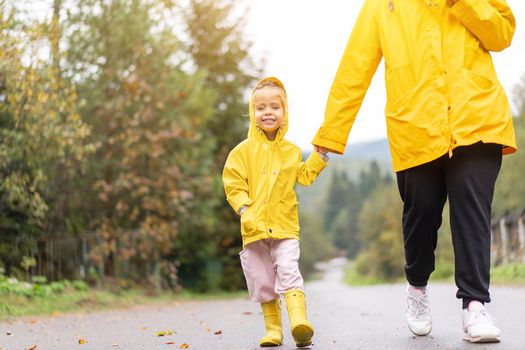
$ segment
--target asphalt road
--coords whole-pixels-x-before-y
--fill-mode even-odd
[[[0,323],[0,350],[21,350],[124,349],[128,350],[143,349],[147,350],[183,348],[205,350],[242,350],[259,349],[258,340],[263,334],[263,325],[259,305],[244,298],[229,300],[176,302],[160,306],[138,306],[132,309],[82,314],[72,314],[49,317],[26,317]],[[415,337],[409,332],[404,319],[405,297],[405,286],[400,284],[360,287],[347,286],[340,282],[342,275],[341,269],[335,263],[328,267],[324,279],[309,283],[306,287],[310,319],[315,329],[314,344],[309,349],[315,350],[348,349],[473,349],[480,350],[525,349],[525,288],[492,287],[493,302],[486,307],[498,320],[503,333],[501,344],[471,344],[462,340],[460,302],[455,299],[455,287],[451,284],[432,284],[429,289],[433,319],[433,329],[431,335],[426,337]],[[295,349],[290,333],[285,331],[285,345],[273,349],[280,350]],[[173,330],[173,334],[159,337],[156,332]],[[289,330],[285,315],[285,329]]]

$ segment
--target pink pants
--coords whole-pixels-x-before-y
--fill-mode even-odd
[[[253,301],[264,303],[279,298],[281,294],[289,290],[296,289],[303,290],[303,279],[299,269],[298,261],[300,256],[299,241],[295,239],[285,239],[279,240],[265,239],[248,244],[240,253],[240,258],[246,281],[250,297]]]

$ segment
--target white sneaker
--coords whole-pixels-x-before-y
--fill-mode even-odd
[[[411,293],[409,285],[407,288],[407,303],[406,318],[409,329],[416,335],[421,336],[426,336],[431,332],[432,326],[432,322],[427,290],[418,289],[417,291]]]
[[[464,335],[463,339],[474,343],[499,342],[500,340],[501,330],[496,325],[496,321],[488,312],[480,302],[470,302],[468,309],[464,309],[462,316]]]

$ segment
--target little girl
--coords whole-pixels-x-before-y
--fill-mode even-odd
[[[297,347],[309,346],[314,332],[312,325],[307,321],[305,295],[303,289],[303,279],[298,267],[299,251],[299,231],[297,199],[294,187],[296,183],[307,186],[311,184],[326,165],[328,157],[319,151],[313,152],[306,162],[302,162],[302,153],[300,148],[284,139],[288,126],[287,96],[283,84],[276,78],[270,77],[262,80],[257,84],[251,95],[249,105],[250,125],[247,138],[239,144],[230,152],[223,171],[223,181],[227,200],[236,212],[240,215],[243,249],[240,254],[240,258],[251,299],[261,304],[267,334],[260,340],[260,346],[264,347],[281,345],[283,339],[280,302],[280,294],[284,294],[293,337]]]

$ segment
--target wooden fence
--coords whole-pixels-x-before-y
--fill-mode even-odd
[[[525,208],[520,212],[508,213],[492,221],[492,265],[497,266],[510,263],[525,263]]]
[[[36,259],[36,265],[30,271],[31,275],[39,275],[46,276],[49,280],[74,279],[85,279],[90,272],[101,276],[104,272],[104,266],[103,261],[98,263],[93,260],[91,256],[92,249],[100,244],[100,240],[94,232],[89,232],[80,236],[74,237],[63,236],[53,237],[43,240],[38,240],[34,250],[30,255]]]
[[[118,262],[106,259],[99,261],[94,261],[90,253],[93,248],[100,244],[100,240],[95,233],[90,232],[78,237],[55,237],[38,241],[33,251],[29,255],[35,258],[38,264],[29,271],[31,275],[45,275],[51,280],[58,280],[63,278],[76,279],[88,279],[90,272],[100,276],[120,276],[125,277],[133,270],[137,270],[131,262]],[[525,208],[520,212],[510,213],[493,219],[492,226],[492,260],[492,265],[497,266],[510,263],[525,263]],[[112,269],[110,265],[116,265]]]

